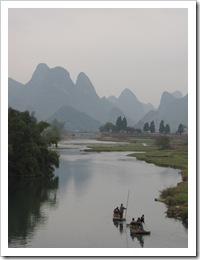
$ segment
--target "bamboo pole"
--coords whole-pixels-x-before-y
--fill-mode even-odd
[[[126,220],[127,213],[128,205],[129,197],[130,193],[130,189],[129,189],[128,193],[126,206],[125,219]]]

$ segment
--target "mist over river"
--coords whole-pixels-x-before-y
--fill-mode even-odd
[[[126,157],[131,152],[110,152],[92,153],[84,152],[85,145],[82,140],[78,140],[81,144],[67,141],[63,142],[59,145],[60,161],[60,168],[55,170],[55,179],[50,181],[22,181],[9,184],[9,247],[36,248],[141,248],[186,248],[188,245],[188,231],[179,220],[166,218],[166,208],[165,204],[159,202],[155,202],[155,198],[158,198],[161,190],[170,186],[174,186],[181,181],[181,176],[176,169],[160,167],[137,160],[133,157]],[[142,215],[143,213],[145,217],[145,229],[150,230],[152,235],[146,236],[130,236],[130,229],[125,225],[131,221],[132,217],[136,219]],[[128,221],[121,224],[114,223],[112,217],[113,209],[123,203],[126,207],[128,191],[130,190],[127,213],[126,217]],[[88,139],[85,143],[89,143]]]

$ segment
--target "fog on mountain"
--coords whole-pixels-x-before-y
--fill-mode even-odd
[[[176,91],[172,93],[164,92],[161,99],[158,109],[155,109],[152,104],[145,104],[139,101],[132,91],[126,88],[118,98],[113,96],[106,98],[100,98],[97,94],[95,88],[89,78],[84,72],[80,72],[75,83],[71,80],[69,71],[59,66],[50,69],[45,63],[40,63],[36,68],[31,79],[25,84],[18,82],[11,78],[8,79],[8,102],[9,106],[20,111],[34,111],[38,120],[46,120],[50,122],[54,119],[65,122],[65,126],[68,131],[98,131],[100,126],[108,122],[115,123],[118,116],[126,117],[128,126],[143,129],[144,123],[154,121],[157,130],[161,120],[170,125],[172,131],[176,131],[179,124],[188,125],[188,95],[183,97],[180,91]]]

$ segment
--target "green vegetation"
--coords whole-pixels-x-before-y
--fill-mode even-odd
[[[146,162],[153,163],[160,166],[176,168],[177,169],[186,169],[182,166],[187,164],[187,152],[183,151],[179,151],[174,148],[175,150],[168,149],[162,150],[157,150],[153,151],[149,150],[148,153],[139,154],[135,154],[132,156],[136,156],[138,160],[145,160]]]
[[[169,217],[180,218],[183,222],[187,224],[188,212],[188,164],[188,158],[187,147],[172,147],[171,149],[154,151],[150,151],[144,154],[133,154],[133,156],[140,160],[144,160],[149,163],[153,163],[160,166],[176,168],[181,170],[182,178],[182,182],[175,187],[171,187],[167,188],[160,193],[160,199],[156,200],[163,202],[167,205],[167,216]]]
[[[143,130],[144,132],[148,132],[150,127],[148,122],[147,121],[144,125]]]
[[[161,135],[157,137],[155,141],[155,144],[161,148],[161,149],[165,149],[169,147],[170,145],[170,140],[169,136],[163,135]]]
[[[116,121],[116,122],[115,126],[113,123],[109,122],[108,122],[100,127],[100,132],[115,133],[124,132],[135,133],[133,132],[137,133],[141,133],[141,130],[139,129],[135,129],[132,127],[127,126],[127,121],[125,117],[124,116],[123,120],[121,116],[119,116]]]
[[[164,122],[165,121],[161,120],[159,128],[159,131],[161,134],[165,132],[165,129]]]
[[[151,121],[150,126],[148,122],[145,123],[143,127],[143,131],[146,133],[148,132],[155,133],[155,125],[154,121]],[[170,131],[170,127],[168,123],[165,127],[164,122],[165,121],[161,120],[159,128],[159,132],[162,134],[164,133],[169,134],[171,130]]]
[[[51,124],[48,124],[45,122],[42,122],[43,125],[45,123],[47,124],[46,127],[43,129],[42,129],[41,133],[44,138],[48,144],[49,145],[54,144],[56,147],[57,149],[58,142],[59,142],[61,138],[61,134],[65,132],[63,128],[64,128],[65,122],[60,122],[56,119],[52,121]],[[41,122],[39,123],[40,125],[41,123]]]
[[[180,135],[184,132],[184,128],[182,124],[179,124],[178,128],[178,132]]]
[[[156,199],[157,201],[164,202],[167,206],[167,216],[181,219],[183,223],[187,224],[188,216],[188,153],[187,136],[183,136],[171,135],[166,139],[168,145],[163,147],[162,145],[158,144],[158,142],[160,135],[137,135],[133,136],[124,134],[122,135],[103,136],[102,140],[116,141],[117,140],[121,142],[119,144],[99,145],[93,145],[89,148],[93,148],[88,151],[94,151],[98,152],[105,151],[132,151],[136,152],[139,151],[140,153],[134,153],[129,155],[135,157],[139,160],[143,160],[149,163],[153,163],[159,166],[176,168],[181,170],[182,182],[178,183],[176,187],[170,187],[160,192],[160,198]],[[143,151],[144,153],[140,152]]]
[[[42,134],[50,125],[45,122],[40,122],[38,123],[34,116],[29,114],[29,112],[20,112],[9,107],[8,112],[8,170],[9,170],[8,174],[9,178],[12,177],[16,177],[20,178],[25,177],[45,177],[53,175],[54,167],[59,167],[59,156],[57,152],[48,149],[49,139],[44,137]]]

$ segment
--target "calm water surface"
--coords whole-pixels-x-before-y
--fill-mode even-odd
[[[188,236],[187,229],[177,220],[166,218],[165,215],[166,208],[164,204],[154,201],[155,197],[159,197],[159,191],[169,186],[174,186],[177,182],[181,181],[181,177],[177,170],[155,166],[126,156],[128,153],[124,152],[98,153],[87,153],[82,150],[85,148],[84,144],[80,145],[66,144],[62,143],[60,151],[60,168],[55,173],[59,178],[49,181],[22,182],[9,185],[9,247],[50,248],[123,248],[130,247],[137,248],[141,247],[152,248],[180,248],[188,246]],[[126,227],[126,223],[118,225],[112,221],[112,212],[114,208],[122,203],[126,206],[128,191],[130,188],[130,193],[127,214],[127,224],[131,221],[132,217],[136,218],[144,214],[145,216],[146,229],[151,231],[151,236],[139,236],[131,237],[129,228]]]

